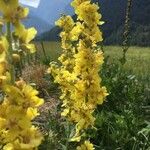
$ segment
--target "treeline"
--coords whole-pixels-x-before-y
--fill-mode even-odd
[[[105,23],[102,28],[104,36],[105,41],[105,44],[111,45],[122,44],[123,38],[124,25],[126,12],[126,8],[127,0],[94,0],[92,1],[100,3],[100,10],[103,15],[103,19]],[[137,1],[133,1],[132,8],[132,10],[130,20],[131,20],[130,27],[130,33],[129,44],[133,45],[144,46],[150,46],[150,4],[149,0],[135,0]],[[44,33],[37,37],[37,40],[50,40],[55,41],[59,40],[59,33],[60,31],[56,26],[49,31]]]

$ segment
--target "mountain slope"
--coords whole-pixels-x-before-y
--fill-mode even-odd
[[[39,7],[37,8],[30,7],[30,11],[28,19],[26,19],[25,23],[29,26],[33,26],[38,29],[38,33],[40,34],[49,30],[53,27],[54,27],[55,24],[54,24],[57,19],[59,18],[62,13],[66,13],[71,15],[73,12],[73,11],[70,5],[67,5],[72,1],[70,0],[41,0]]]
[[[127,0],[93,0],[93,2],[98,2],[100,5],[100,12],[102,13],[105,23],[102,27],[104,39],[106,44],[121,44],[122,42],[122,35],[124,27],[125,17],[126,10]],[[150,26],[150,0],[133,0],[132,10],[131,15],[131,28],[130,35],[132,36],[131,39],[131,43],[134,44],[140,43],[139,40],[141,38],[144,44],[139,44],[142,45],[146,45],[149,43],[150,46],[150,36],[149,38],[150,32],[149,28]],[[53,27],[53,29],[49,29],[49,31],[44,33],[39,36],[39,39],[46,40],[58,40],[58,34],[60,30],[57,29],[59,28]],[[72,14],[73,10],[70,8],[70,4],[68,3],[67,5],[67,2],[64,8],[63,7],[63,12],[65,12],[68,14]],[[133,37],[135,40],[132,39]],[[146,43],[144,42],[147,41]]]

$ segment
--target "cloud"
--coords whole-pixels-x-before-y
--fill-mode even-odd
[[[19,1],[21,4],[33,7],[37,8],[39,6],[40,2],[40,0],[19,0]]]

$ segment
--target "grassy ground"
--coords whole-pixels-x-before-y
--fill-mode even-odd
[[[132,73],[136,74],[139,78],[141,80],[145,82],[143,83],[148,83],[150,84],[150,47],[130,47],[127,53],[127,61],[125,65],[125,66],[127,70],[131,70],[131,68],[133,72]],[[57,59],[59,56],[61,52],[61,47],[60,43],[56,42],[44,42],[44,48],[46,52],[46,55],[49,57],[50,61],[57,61]],[[121,58],[122,54],[122,48],[119,46],[104,46],[104,52],[106,56],[110,56],[111,61],[116,61],[116,60]],[[43,53],[41,49],[42,49],[42,47],[40,43],[36,43],[38,51],[38,52],[42,58],[43,60],[44,58]]]
[[[125,65],[125,66],[127,70],[131,70],[132,68],[133,73],[137,75],[140,79],[146,83],[147,81],[150,85],[150,47],[130,47],[127,53],[127,61]],[[109,55],[112,60],[114,61],[122,57],[122,51],[121,47],[117,46],[105,46],[104,49],[105,55]]]

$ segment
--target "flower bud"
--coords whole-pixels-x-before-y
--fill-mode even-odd
[[[13,63],[18,63],[20,60],[20,56],[18,54],[14,54],[12,55],[13,61]]]

